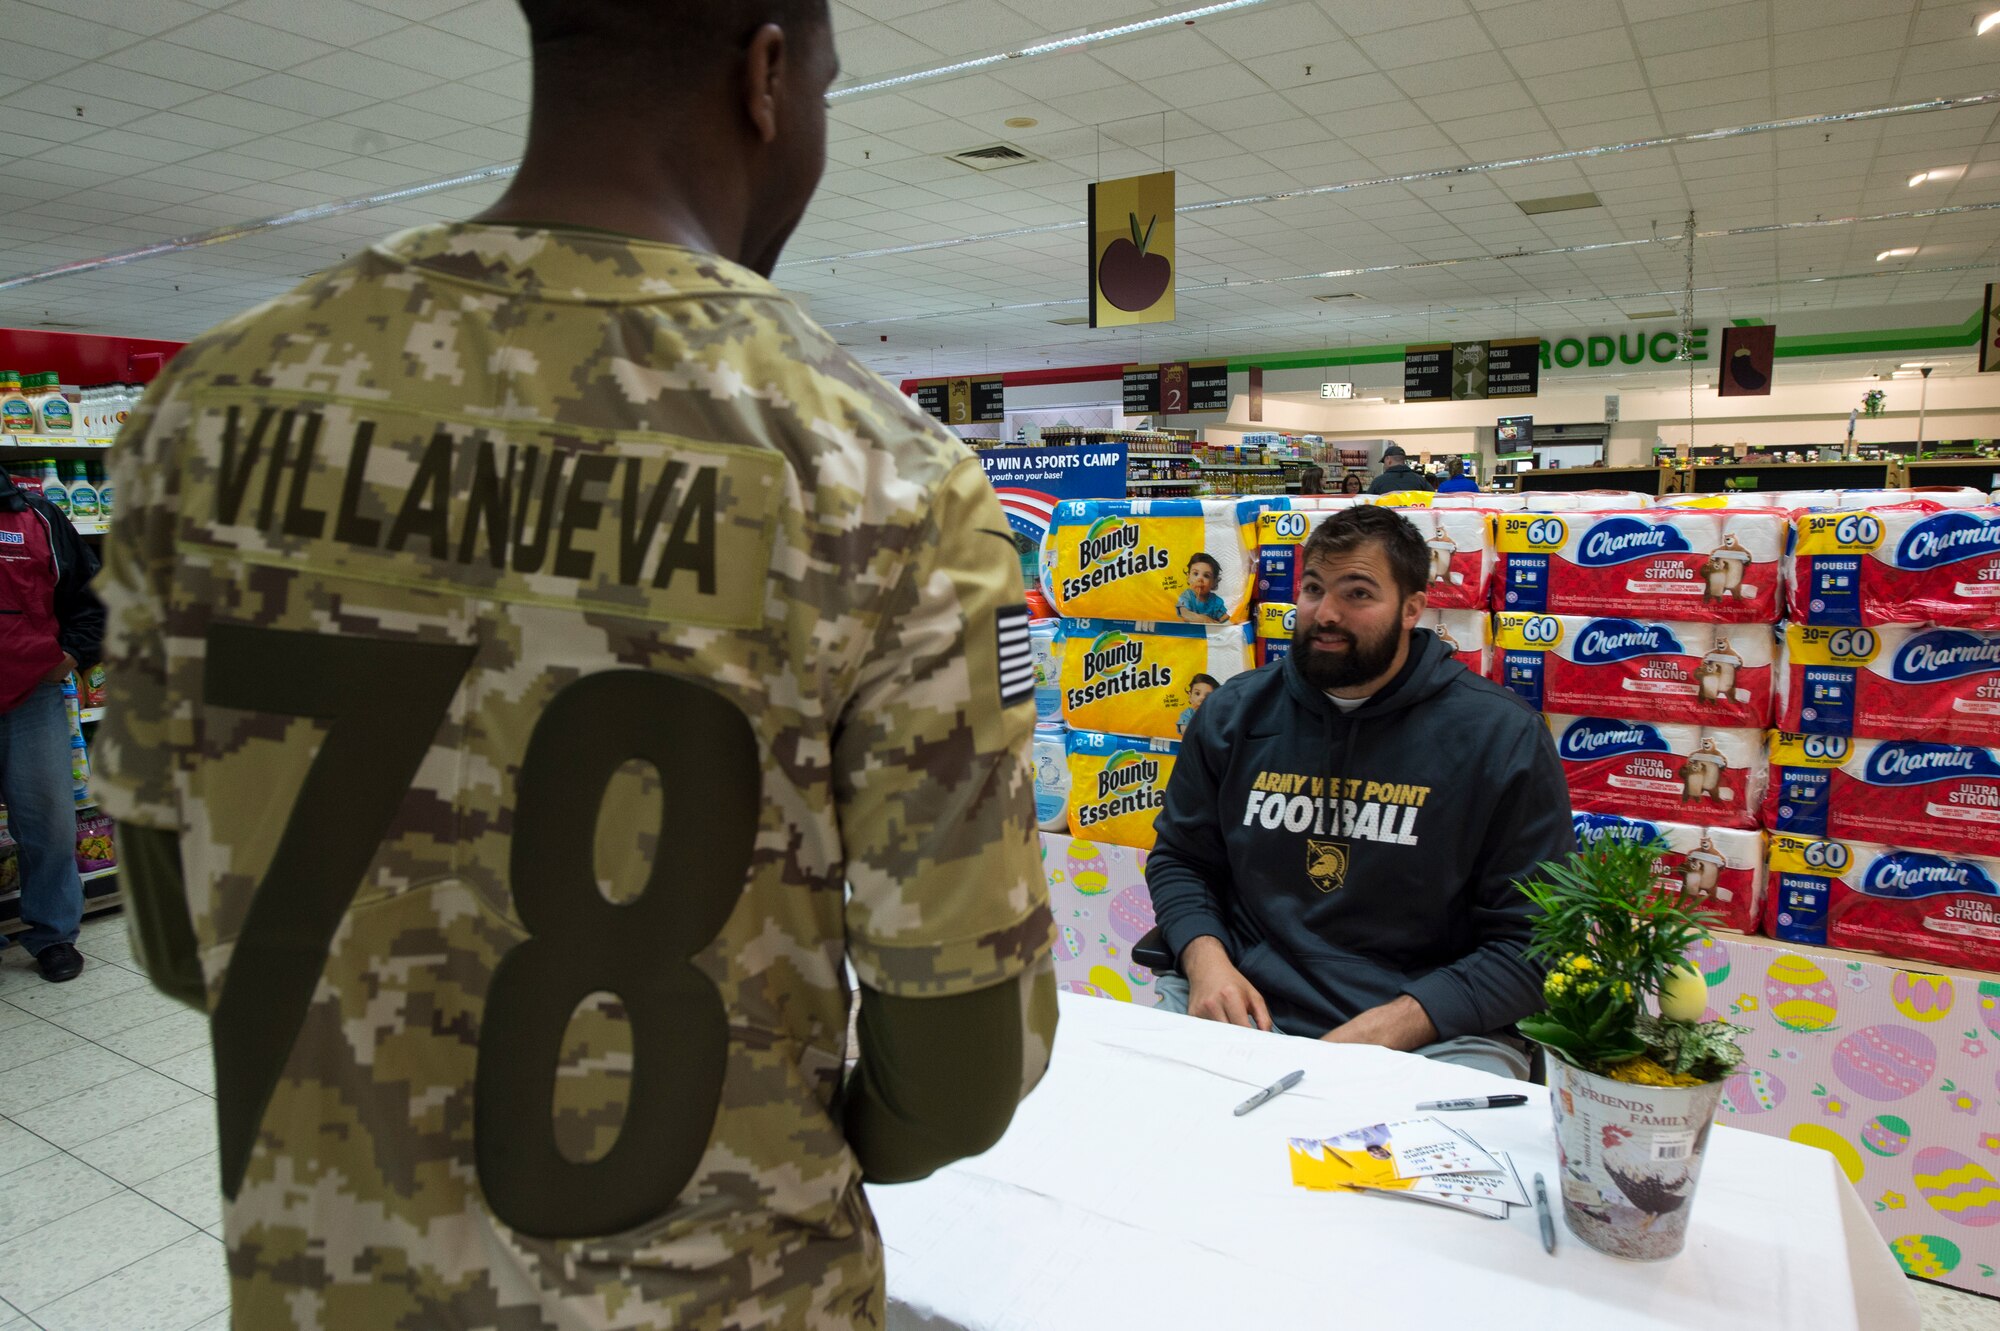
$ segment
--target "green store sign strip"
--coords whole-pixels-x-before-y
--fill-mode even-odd
[[[1978,341],[1980,314],[1977,310],[1961,325],[1860,332],[1779,336],[1775,354],[1780,358],[1892,353],[1972,345]],[[1546,371],[1624,365],[1662,365],[1676,361],[1681,338],[1678,329],[1574,335],[1540,343],[1540,367]],[[1264,357],[1232,359],[1228,365],[1231,372],[1244,372],[1253,367],[1276,370],[1396,363],[1404,361],[1406,344],[1384,344]],[[1690,343],[1696,363],[1710,362],[1710,328],[1694,328]]]

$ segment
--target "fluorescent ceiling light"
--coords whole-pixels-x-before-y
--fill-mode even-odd
[[[1879,252],[1875,257],[1875,262],[1882,262],[1889,259],[1913,256],[1917,253],[1917,247],[1896,247]]]
[[[1903,370],[1897,370],[1890,375],[1891,379],[1908,379],[1921,377],[1920,371],[1912,370],[1907,371]]]
[[[1908,181],[1909,187],[1913,188],[1926,183],[1938,183],[1957,180],[1963,176],[1966,168],[1962,165],[1929,169],[1915,174]]]
[[[1975,36],[1983,36],[2000,26],[2000,10],[1996,10],[1979,19],[1976,24],[1975,31]]]
[[[1522,213],[1530,216],[1602,207],[1600,198],[1593,191],[1572,194],[1517,201],[1516,206]]]
[[[1927,361],[1923,362],[1906,362],[1899,365],[1899,369],[1916,371],[1928,368],[1935,368],[1937,362]]]
[[[1036,44],[1014,51],[984,56],[879,80],[838,88],[826,95],[830,102],[862,94],[972,72],[1014,60],[1079,48],[1100,42],[1172,26],[1192,23],[1198,19],[1263,4],[1267,0],[1223,0],[1175,13]]]

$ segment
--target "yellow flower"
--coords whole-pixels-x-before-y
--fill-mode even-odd
[[[1568,987],[1568,976],[1558,971],[1550,973],[1545,982],[1545,992],[1551,996],[1560,995]]]
[[[1578,954],[1570,959],[1569,967],[1573,972],[1580,973],[1586,972],[1594,968],[1595,962],[1587,955]]]
[[[1758,999],[1748,994],[1740,994],[1736,1004],[1740,1011],[1746,1012],[1755,1011],[1758,1007]]]
[[[1882,1205],[1887,1209],[1903,1209],[1906,1199],[1900,1194],[1892,1190],[1884,1193],[1880,1200]]]

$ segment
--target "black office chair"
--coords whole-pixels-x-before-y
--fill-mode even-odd
[[[1161,929],[1156,925],[1144,934],[1131,948],[1130,957],[1133,962],[1157,974],[1179,974],[1175,955],[1164,943]],[[1546,1053],[1542,1046],[1527,1040],[1530,1067],[1528,1080],[1533,1084],[1544,1087],[1547,1083]]]

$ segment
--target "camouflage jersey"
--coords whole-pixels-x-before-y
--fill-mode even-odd
[[[876,1327],[882,1318],[880,1245],[837,1114],[851,998],[843,964],[888,996],[958,995],[1047,966],[1051,926],[1033,837],[1031,676],[1019,566],[998,502],[969,451],[844,353],[768,282],[728,261],[606,234],[466,225],[405,232],[183,350],[122,436],[113,461],[122,501],[109,546],[112,689],[100,754],[103,806],[133,824],[176,832],[215,1046],[221,1167],[236,1328],[445,1328]],[[1022,1054],[1038,1073],[1053,1029],[1044,1013]]]

